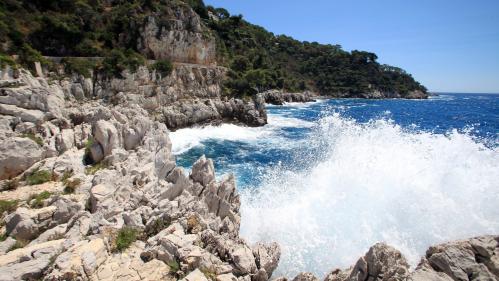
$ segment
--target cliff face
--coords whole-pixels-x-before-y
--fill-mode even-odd
[[[75,77],[61,81],[33,77],[28,71],[20,70],[18,79],[3,81],[0,95],[0,185],[5,191],[0,192],[2,226],[0,234],[7,238],[0,242],[0,280],[176,280],[184,277],[188,280],[205,280],[216,278],[220,280],[267,280],[277,266],[280,254],[278,244],[259,244],[250,246],[239,237],[240,203],[233,175],[228,175],[217,181],[212,160],[202,157],[195,163],[190,174],[177,167],[171,151],[171,144],[165,124],[156,120],[157,111],[144,106],[153,102],[169,104],[174,100],[180,101],[183,96],[168,95],[168,90],[161,89],[155,94],[155,89],[163,87],[175,92],[178,86],[185,90],[198,83],[209,85],[214,72],[206,71],[201,77],[188,79],[181,83],[182,72],[203,73],[203,69],[193,70],[180,66],[168,80],[152,82],[156,77],[144,68],[133,74],[125,74],[125,79],[96,82],[82,77]],[[216,88],[188,95],[191,100],[218,96]]]
[[[141,53],[146,54],[149,58],[162,59],[166,58],[176,62],[199,64],[216,64],[216,43],[214,38],[206,27],[201,23],[201,19],[190,7],[185,4],[172,4],[166,7],[159,16],[150,15],[146,18],[143,25],[139,32],[138,49]]]

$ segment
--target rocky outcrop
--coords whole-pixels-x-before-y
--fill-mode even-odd
[[[221,85],[225,72],[224,68],[200,65],[177,64],[170,76],[164,77],[142,66],[135,73],[123,72],[123,79],[108,79],[101,77],[86,78],[82,76],[75,76],[58,80],[33,77],[29,72],[21,69],[7,75],[8,81],[14,81],[0,90],[0,146],[5,153],[0,154],[0,180],[15,177],[40,160],[59,155],[74,148],[82,149],[89,141],[95,142],[88,147],[92,160],[98,162],[109,155],[115,147],[120,146],[130,149],[136,147],[151,123],[146,120],[163,122],[171,130],[204,123],[235,122],[255,126],[266,125],[267,119],[264,101],[261,96],[248,100],[222,98]],[[119,104],[123,108],[134,108],[130,111],[122,113],[105,111],[105,107],[112,107]],[[107,123],[112,114],[117,121],[113,124]],[[129,120],[122,115],[137,116]],[[143,119],[138,116],[148,116]],[[90,136],[96,137],[90,140]]]
[[[499,236],[485,236],[464,240],[452,242],[430,247],[416,268],[411,273],[407,261],[399,251],[391,247],[381,243],[375,245],[369,249],[365,256],[360,258],[354,266],[345,270],[336,269],[326,276],[325,281],[353,281],[382,280],[400,281],[404,280],[417,281],[444,281],[499,280]]]
[[[199,16],[187,5],[179,1],[177,2],[172,1],[161,13],[148,16],[139,32],[138,48],[142,53],[147,55],[152,58],[158,59],[167,58],[173,61],[179,62],[199,64],[216,64],[216,44],[214,36],[211,33],[203,24]]]
[[[236,123],[241,122],[250,126],[262,126],[268,123],[264,101],[261,96],[258,96],[251,101],[247,102],[238,99],[222,100],[218,99],[212,100],[208,99],[204,100],[184,101],[180,101],[173,104],[162,109],[162,116],[158,119],[168,125],[168,127],[173,129],[191,126],[196,124],[211,123],[218,123],[222,121]]]
[[[0,215],[5,227],[0,234],[8,236],[0,245],[0,280],[131,280],[175,280],[183,277],[187,280],[268,280],[279,263],[280,252],[278,244],[258,244],[253,247],[239,237],[240,217],[240,200],[236,190],[235,179],[231,174],[217,180],[212,160],[202,157],[194,164],[190,175],[176,166],[166,125],[137,103],[127,102],[115,105],[85,98],[80,101],[70,92],[62,91],[67,95],[59,115],[49,115],[33,123],[21,121],[17,116],[2,116],[1,131],[4,142],[24,140],[38,147],[39,154],[29,162],[15,163],[8,153],[2,154],[5,163],[13,161],[18,170],[11,174],[4,173],[4,177],[14,177],[19,183],[19,190],[27,190],[26,177],[43,170],[50,175],[49,181],[60,180],[66,187],[65,192],[55,188],[44,190],[43,185],[33,187],[40,191],[50,191],[47,196],[37,200],[18,195],[18,208]],[[226,118],[246,104],[235,100],[227,100],[227,108],[214,103],[213,109],[224,114],[216,118]],[[19,144],[11,150],[20,155],[30,152],[28,145],[21,153]],[[3,198],[12,198],[18,190],[2,192]],[[31,100],[36,99],[37,90],[33,87]],[[20,137],[21,132],[29,132],[31,137]],[[20,241],[28,246],[15,250],[10,249],[22,246]],[[17,88],[10,88],[12,94]],[[133,235],[125,239],[123,235]]]
[[[307,91],[302,93],[286,93],[280,90],[268,90],[270,91],[263,92],[262,95],[264,98],[266,103],[272,104],[275,105],[283,105],[284,103],[295,102],[310,102],[314,101],[313,96],[315,96],[316,95],[312,93]]]
[[[391,92],[374,89],[368,92],[358,93],[332,93],[327,95],[336,98],[353,98],[376,99],[390,99],[397,98],[402,99],[400,98],[407,99],[426,99],[430,96],[426,93],[420,90],[416,90],[407,92],[408,93]]]
[[[199,65],[181,64],[176,64],[173,73],[167,77],[162,77],[146,67],[140,67],[136,73],[123,73],[123,79],[115,79],[100,81],[94,88],[87,87],[88,91],[83,90],[85,84],[91,84],[78,79],[71,87],[65,82],[64,89],[66,94],[71,97],[98,98],[114,104],[137,104],[146,110],[157,120],[166,124],[169,129],[173,130],[198,124],[209,123],[215,123],[224,121],[242,123],[252,126],[260,126],[266,124],[267,118],[263,99],[259,96],[251,100],[232,99],[222,98],[221,87],[225,72],[225,68]]]

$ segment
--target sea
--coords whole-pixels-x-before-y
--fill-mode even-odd
[[[219,180],[227,173],[233,173],[236,177],[241,200],[241,236],[249,242],[278,242],[282,251],[280,263],[274,275],[292,277],[303,271],[309,271],[323,278],[331,269],[349,267],[376,242],[384,242],[399,249],[414,268],[430,245],[452,240],[487,234],[499,234],[499,94],[463,94],[441,93],[426,100],[391,99],[387,100],[346,99],[322,99],[308,103],[291,103],[280,106],[268,105],[268,125],[255,128],[229,124],[182,129],[170,134],[178,165],[189,171],[196,160],[203,154],[213,159]]]

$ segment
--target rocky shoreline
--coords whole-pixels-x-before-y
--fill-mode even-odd
[[[249,279],[267,280],[277,265],[280,253],[277,243],[249,245],[239,237],[240,216],[239,211],[240,203],[232,174],[216,181],[212,161],[203,157],[198,160],[189,175],[176,166],[166,125],[154,118],[141,101],[129,102],[135,97],[140,100],[149,94],[145,89],[125,102],[106,101],[108,90],[91,90],[87,79],[78,84],[70,81],[51,82],[43,78],[36,78],[22,70],[14,86],[0,89],[0,136],[2,151],[0,159],[2,222],[0,249],[0,280],[175,280],[181,278],[188,280],[203,280],[217,278],[221,280]],[[125,90],[126,82],[117,86]],[[91,98],[85,95],[98,93]]]
[[[272,275],[279,263],[280,249],[277,243],[249,245],[239,234],[240,220],[240,202],[233,175],[228,175],[217,181],[212,160],[202,157],[194,164],[190,175],[177,166],[171,150],[168,126],[177,119],[160,119],[189,111],[179,110],[158,117],[158,112],[149,108],[151,94],[159,104],[165,98],[159,91],[155,96],[147,78],[153,76],[144,69],[142,73],[128,76],[122,81],[110,81],[110,86],[98,86],[81,77],[57,81],[33,77],[29,72],[21,70],[18,78],[9,80],[0,90],[0,172],[2,191],[0,195],[1,205],[0,280],[246,280],[263,281],[278,277]],[[377,244],[350,269],[332,271],[324,280],[499,280],[499,238],[493,235],[431,247],[413,272],[400,252],[384,244]],[[201,103],[210,108],[216,108],[221,117],[233,118],[234,110],[226,112],[227,108],[243,108],[242,112],[263,109],[237,100],[225,100],[205,92],[208,104],[193,98],[188,104],[176,99],[179,107],[196,107]],[[276,100],[277,92],[259,95],[255,104],[310,101],[310,95],[290,94]],[[311,273],[302,273],[292,280],[318,280]],[[194,123],[219,119],[214,115],[208,118],[200,116]],[[252,123],[255,119],[245,119],[240,114],[236,119]],[[256,119],[264,115],[264,110],[254,115]]]

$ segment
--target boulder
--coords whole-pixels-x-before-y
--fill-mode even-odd
[[[185,278],[181,279],[183,281],[208,281],[208,279],[206,277],[199,269],[195,269],[195,270],[189,273]]]
[[[43,149],[34,141],[28,138],[13,137],[0,141],[0,158],[0,180],[4,179],[8,179],[16,176],[23,172],[37,162],[43,158]]]
[[[211,182],[215,181],[215,175],[213,162],[211,159],[207,159],[204,155],[194,163],[190,177],[196,182],[198,182],[201,184],[206,187]]]
[[[76,280],[80,278],[86,279],[95,273],[99,266],[103,264],[108,257],[108,253],[105,245],[103,239],[99,238],[88,241],[80,241],[58,256],[55,260],[52,272],[48,273],[47,280]]]
[[[319,281],[319,279],[313,274],[309,272],[302,272],[298,274],[292,281]]]
[[[6,233],[11,236],[17,239],[26,240],[31,240],[37,237],[39,234],[47,229],[52,220],[52,216],[56,210],[56,206],[50,206],[45,208],[37,209],[28,209],[21,207],[11,214],[10,214],[5,218],[6,226]]]
[[[499,277],[499,260],[498,256],[499,252],[498,241],[498,237],[488,236],[470,239],[470,240],[447,243],[431,247],[427,251],[425,257],[429,264],[435,271],[444,273],[455,280],[493,280]]]
[[[46,269],[50,266],[52,261],[63,249],[62,245],[65,240],[55,240],[26,247],[14,250],[0,257],[0,280],[37,280],[41,278]]]
[[[71,129],[63,129],[56,137],[56,144],[57,150],[61,153],[70,149],[74,147],[75,145],[75,132]]]
[[[113,194],[116,189],[112,186],[108,184],[98,184],[94,186],[93,186],[90,191],[90,202],[91,210],[92,212],[96,212],[99,208],[104,208],[102,207],[106,205],[107,200],[111,198]]]
[[[258,243],[252,248],[253,256],[254,254],[256,264],[259,269],[264,269],[267,274],[267,278],[271,278],[270,274],[277,268],[279,261],[281,252],[278,244],[274,242],[268,245],[262,243]]]
[[[347,270],[341,270],[337,269],[327,275],[325,280],[330,281],[360,281],[375,280],[391,281],[396,280],[405,280],[409,274],[409,265],[401,253],[397,250],[383,243],[377,243],[369,249],[365,256],[360,258],[357,262],[354,267]]]
[[[240,245],[233,248],[230,253],[231,258],[234,264],[234,272],[238,275],[243,275],[255,273],[257,271],[257,267],[255,262],[255,258],[251,250],[245,245]]]
[[[111,122],[103,120],[98,120],[93,126],[92,130],[95,141],[99,144],[102,149],[104,157],[110,155],[111,155],[113,149],[120,147],[120,137],[116,128]]]

